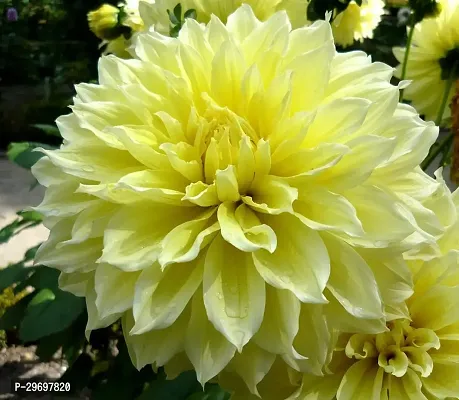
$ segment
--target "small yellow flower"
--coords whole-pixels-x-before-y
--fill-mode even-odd
[[[214,15],[206,26],[188,18],[176,39],[153,32],[137,34],[134,40],[132,61],[111,56],[100,58],[98,84],[79,84],[72,113],[57,120],[65,144],[58,150],[50,151],[33,166],[33,173],[48,190],[39,208],[51,235],[37,253],[37,262],[61,270],[60,287],[86,297],[89,318],[87,332],[123,317],[124,332],[132,359],[138,368],[148,364],[163,366],[184,353],[203,384],[217,375],[244,349],[253,343],[272,359],[274,355],[285,355],[293,366],[303,361],[302,354],[319,351],[313,368],[323,363],[323,314],[331,315],[338,326],[356,326],[363,331],[378,332],[386,326],[387,310],[406,291],[407,281],[402,264],[395,273],[383,257],[373,255],[381,251],[385,256],[398,259],[405,250],[433,244],[444,228],[426,200],[440,185],[418,168],[438,134],[436,125],[422,121],[412,107],[398,103],[399,88],[390,84],[392,69],[383,63],[373,63],[364,52],[337,54],[329,22],[321,21],[293,31],[286,11],[275,13],[263,23],[246,4],[229,16],[226,25]],[[303,334],[296,343],[297,330],[313,332],[314,340]]]
[[[408,59],[405,79],[413,81],[404,91],[404,97],[412,102],[413,106],[428,120],[436,120],[440,111],[445,90],[449,87],[444,113],[440,116],[442,125],[447,124],[451,116],[450,104],[455,90],[454,86],[449,83],[450,79],[456,80],[459,76],[459,37],[457,33],[457,28],[459,24],[459,2],[450,0],[439,0],[440,12],[436,17],[428,18],[416,25]],[[400,79],[406,48],[394,48],[394,54],[400,64],[397,68],[395,75]]]
[[[120,10],[116,7],[109,4],[103,4],[101,7],[94,11],[88,13],[88,18],[89,26],[91,30],[99,39],[104,39],[108,36],[106,35],[110,36],[110,32],[117,26],[118,22],[118,17]]]
[[[355,1],[351,1],[346,9],[335,17],[332,24],[333,33],[336,43],[344,47],[351,46],[356,40],[361,42],[366,38],[372,38],[374,29],[377,27],[384,13],[384,9],[385,3],[381,0],[363,0],[361,7]]]

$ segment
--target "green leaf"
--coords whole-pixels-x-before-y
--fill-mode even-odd
[[[14,328],[19,326],[24,316],[29,303],[34,295],[30,294],[23,298],[13,306],[7,308],[4,314],[0,318],[0,330],[10,330]]]
[[[178,18],[174,15],[174,13],[169,10],[167,10],[168,15],[171,22],[174,26],[176,25],[180,25],[180,19],[176,19]]]
[[[174,8],[173,12],[175,17],[178,21],[178,23],[181,23],[182,15],[182,7],[180,3],[178,3]]]
[[[53,147],[45,144],[33,142],[18,142],[20,143],[13,142],[8,146],[7,155],[8,159],[16,164],[21,167],[26,169],[30,169],[44,154],[33,150],[39,147],[46,149],[53,149]]]
[[[25,267],[21,261],[20,263],[14,264],[1,269],[0,270],[0,293],[5,289],[10,286],[27,278],[33,270],[33,269]]]
[[[29,286],[31,286],[37,289],[44,289],[46,288],[54,291],[58,291],[58,280],[60,273],[58,270],[44,266],[39,265],[36,269],[35,273],[28,279],[27,284]]]
[[[56,125],[42,124],[35,124],[31,126],[41,130],[47,134],[48,135],[52,136],[61,137],[61,135],[59,130]]]
[[[178,37],[178,35],[180,31],[181,27],[180,25],[177,25],[173,27],[170,30],[170,36],[173,37]]]
[[[151,400],[155,399],[168,400],[186,400],[191,395],[196,392],[202,392],[202,388],[196,378],[196,373],[193,371],[182,372],[175,380],[158,380],[151,382],[149,388],[139,396],[137,400]]]
[[[195,9],[188,9],[184,14],[184,19],[190,18],[196,20],[197,18],[197,13]]]
[[[8,242],[11,238],[19,233],[23,230],[37,225],[42,221],[42,216],[38,213],[34,211],[21,211],[16,214],[20,217],[0,230],[0,244]]]
[[[41,338],[61,331],[69,327],[78,317],[83,312],[85,305],[84,299],[77,297],[70,293],[61,291],[59,289],[54,292],[49,289],[42,289],[34,298],[27,308],[25,316],[20,326],[19,333],[19,338],[25,342],[30,342],[35,341]]]
[[[26,210],[22,210],[22,211],[17,212],[17,215],[21,217],[22,217],[23,220],[27,222],[41,222],[42,220],[43,219],[41,214],[35,211]]]
[[[39,247],[42,245],[40,244],[37,245],[27,250],[24,256],[24,262],[31,261],[33,260]]]
[[[27,309],[28,313],[31,310],[35,307],[40,305],[40,304],[49,302],[55,300],[56,297],[53,291],[49,289],[42,289],[37,293],[29,304]]]

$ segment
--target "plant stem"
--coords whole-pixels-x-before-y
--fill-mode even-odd
[[[442,100],[442,102],[439,109],[435,123],[439,127],[442,121],[444,112],[447,105],[448,100],[451,89],[453,84],[455,80],[456,70],[458,65],[458,61],[454,65],[450,75],[448,79],[445,84],[445,88]]]
[[[438,127],[441,124],[443,117],[444,112],[447,105],[448,100],[450,91],[455,80],[456,72],[458,66],[458,62],[456,62],[453,67],[450,74],[449,78],[445,84],[445,88],[442,100],[437,116],[435,123]],[[453,139],[453,133],[450,133],[447,138],[446,138],[433,150],[433,146],[430,150],[428,155],[421,165],[423,170],[426,170],[428,167],[440,153],[443,149],[451,143]]]
[[[433,151],[429,152],[429,154],[426,158],[422,163],[421,166],[424,171],[426,170],[435,159],[442,151],[444,148],[450,144],[452,139],[453,139],[453,133],[449,133],[449,134]]]
[[[406,47],[402,69],[402,73],[401,76],[400,81],[403,81],[405,79],[407,70],[407,64],[408,62],[411,45],[414,34],[414,30],[416,23],[414,17],[415,16],[411,16],[411,20],[410,29],[407,40]],[[404,90],[400,90],[400,100],[398,101],[402,102],[403,98]]]

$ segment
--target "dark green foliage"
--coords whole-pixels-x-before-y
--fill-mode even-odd
[[[183,15],[183,20],[182,17],[182,7],[180,3],[179,3],[174,7],[173,11],[167,10],[171,24],[170,29],[170,33],[169,31],[171,37],[177,37],[184,23],[187,18],[196,19],[197,17],[197,13],[195,9],[190,9],[186,11]]]
[[[9,160],[19,166],[23,168],[30,169],[44,154],[41,152],[34,150],[38,148],[51,149],[54,147],[45,144],[32,142],[26,142],[16,143],[12,142],[8,147],[7,155]]]

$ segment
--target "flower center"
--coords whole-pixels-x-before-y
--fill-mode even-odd
[[[440,349],[440,342],[438,337],[433,330],[424,328],[416,328],[410,325],[410,321],[406,320],[397,320],[388,323],[388,327],[390,331],[375,335],[355,334],[350,337],[345,348],[345,352],[348,358],[353,358],[358,360],[366,358],[376,358],[379,366],[384,369],[386,373],[391,374],[397,377],[401,377],[406,374],[408,367],[421,374],[424,378],[431,374],[433,367],[433,362],[429,352],[432,349]]]

